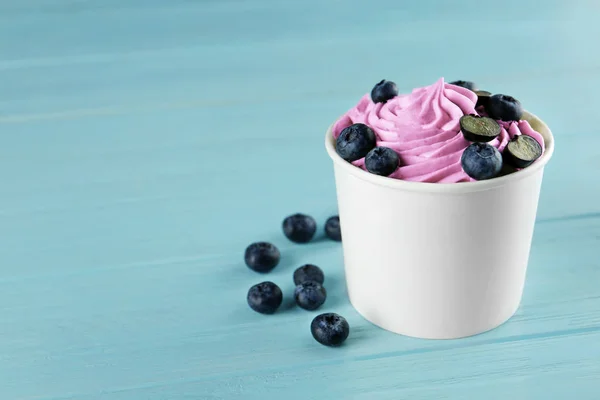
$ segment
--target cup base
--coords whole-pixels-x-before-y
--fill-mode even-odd
[[[508,312],[501,314],[494,320],[483,326],[471,328],[470,330],[465,330],[460,333],[445,333],[441,331],[436,331],[435,334],[429,334],[422,332],[420,334],[418,329],[407,327],[403,328],[395,327],[383,318],[379,319],[369,317],[368,313],[363,312],[355,303],[350,295],[350,303],[359,315],[372,324],[389,332],[413,338],[432,340],[448,340],[465,338],[474,336],[494,330],[510,320],[516,313],[520,306],[520,300],[515,306],[508,308]]]

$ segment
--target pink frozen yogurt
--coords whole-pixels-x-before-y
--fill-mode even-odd
[[[463,171],[461,164],[462,153],[471,144],[463,136],[460,130],[459,120],[463,115],[479,113],[475,110],[478,95],[465,88],[446,83],[441,78],[432,85],[415,89],[409,94],[401,94],[383,103],[374,103],[369,94],[365,94],[356,106],[343,115],[333,126],[333,135],[337,139],[343,129],[355,123],[363,123],[372,128],[377,137],[377,145],[394,149],[400,157],[400,167],[389,177],[408,181],[450,183],[475,181]],[[502,152],[510,139],[517,135],[525,134],[531,136],[539,142],[544,150],[544,141],[542,136],[530,126],[526,119],[516,122],[508,122],[498,121],[501,127],[501,134],[489,143]],[[358,167],[365,169],[364,158],[352,162]]]

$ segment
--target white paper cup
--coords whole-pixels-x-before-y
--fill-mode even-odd
[[[392,332],[420,338],[449,339],[470,336],[495,328],[509,319],[516,311],[521,300],[533,233],[544,167],[552,156],[554,143],[550,128],[533,114],[526,113],[525,117],[545,140],[545,154],[528,168],[499,178],[471,183],[449,184],[410,182],[373,175],[343,160],[335,151],[335,144],[330,127],[326,136],[326,149],[333,161],[342,234],[346,281],[350,300],[355,309],[370,322]]]

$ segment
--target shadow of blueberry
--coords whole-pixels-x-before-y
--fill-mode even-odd
[[[322,308],[326,307],[329,309],[338,309],[346,305],[350,304],[346,296],[342,293],[337,290],[333,291],[334,290],[328,290],[328,296]]]
[[[314,236],[310,241],[306,243],[302,243],[302,245],[307,246],[311,245],[312,244],[324,242],[329,241],[331,241],[325,234],[319,231],[317,231]]]
[[[345,283],[343,279],[335,275],[327,275],[325,280],[324,285],[327,289],[336,290],[334,291],[342,290],[345,285]]]
[[[369,338],[368,328],[364,326],[350,326],[350,332],[347,339],[341,346],[347,345],[351,346],[358,342],[360,342]]]
[[[297,307],[293,294],[293,288],[285,288],[287,289],[285,293],[284,292],[284,297],[281,305],[278,311],[280,313],[282,313],[287,312],[296,308]]]

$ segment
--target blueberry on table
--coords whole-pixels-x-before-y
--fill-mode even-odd
[[[505,162],[510,165],[516,168],[525,168],[530,165],[542,155],[542,148],[540,143],[531,136],[522,134],[515,137],[509,141],[503,153]]]
[[[477,99],[476,106],[477,107],[483,106],[485,108],[487,105],[491,96],[492,96],[492,93],[487,91],[481,90],[477,90],[474,92],[478,95]]]
[[[476,91],[477,89],[477,87],[475,83],[470,81],[458,80],[456,81],[450,82],[450,84],[462,87],[468,89],[472,91]]]
[[[473,142],[488,142],[499,136],[501,132],[501,127],[494,119],[487,117],[482,117],[475,115],[463,115],[459,121],[461,130],[466,140]]]
[[[502,94],[497,94],[490,97],[485,108],[489,116],[497,120],[508,121],[518,121],[522,118],[523,112],[523,108],[520,102],[516,99],[510,96]]]
[[[475,142],[468,146],[464,151],[461,157],[461,161],[462,167],[466,174],[476,180],[484,180],[496,177],[500,172],[502,168],[503,162],[501,153],[494,147],[486,143]]]
[[[326,313],[318,315],[314,318],[311,324],[311,331],[312,335],[316,341],[326,346],[339,346],[346,340],[349,335],[350,329],[349,325],[345,318],[335,313]]]
[[[273,314],[278,309],[282,302],[283,297],[281,289],[274,283],[269,281],[265,281],[255,285],[250,288],[247,295],[247,301],[249,306],[255,311],[264,314]]]
[[[342,241],[341,233],[339,216],[333,216],[328,218],[325,225],[325,230],[326,236],[335,241]]]
[[[300,267],[295,270],[293,276],[293,280],[295,285],[299,285],[306,282],[316,282],[322,285],[325,279],[323,271],[319,267],[311,264],[307,264]]]
[[[312,239],[316,231],[316,221],[310,216],[299,213],[292,215],[285,218],[282,225],[283,231],[286,237],[293,242],[298,243],[307,243]]]
[[[247,266],[252,270],[263,273],[271,271],[276,266],[277,266],[280,260],[280,253],[276,246],[267,242],[256,242],[248,246],[245,251],[245,261]]]
[[[294,293],[295,300],[298,306],[306,310],[312,311],[317,309],[325,302],[327,295],[325,288],[320,283],[313,281],[307,281],[296,286]]]
[[[344,128],[341,132],[336,141],[336,151],[343,159],[349,162],[355,161],[366,156],[367,153],[376,146],[376,136],[372,129],[366,125],[361,123],[356,123]]]
[[[374,86],[371,92],[371,98],[374,103],[384,103],[388,100],[398,95],[399,92],[396,84],[391,81],[384,80],[382,80]]]
[[[388,176],[394,172],[398,168],[400,161],[397,153],[392,149],[385,147],[376,147],[368,153],[365,159],[365,167],[370,173],[383,176]]]

